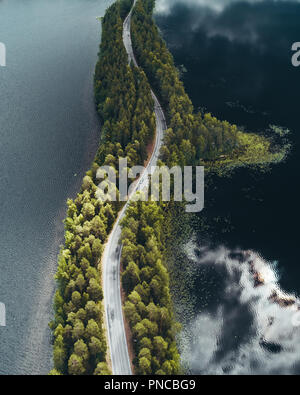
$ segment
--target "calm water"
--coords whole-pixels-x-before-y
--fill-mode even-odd
[[[5,303],[7,311],[7,327],[0,327],[0,374],[38,374],[47,373],[51,366],[50,334],[47,326],[51,316],[51,300],[55,286],[53,278],[59,246],[63,240],[63,223],[66,197],[74,195],[80,185],[80,180],[95,154],[100,132],[93,105],[92,79],[100,40],[100,25],[95,17],[103,15],[112,0],[1,0],[0,5],[0,41],[7,45],[7,68],[0,68],[0,176],[1,180],[0,189],[1,202],[0,209],[0,302]]]
[[[212,225],[207,235],[200,231],[193,244],[189,245],[187,253],[192,264],[197,265],[198,275],[195,285],[198,315],[187,325],[192,337],[188,346],[187,358],[194,373],[300,373],[299,328],[291,324],[295,312],[291,309],[284,309],[268,299],[274,290],[288,292],[296,297],[300,296],[299,234],[298,225],[300,221],[299,154],[300,133],[299,118],[299,101],[300,69],[291,66],[291,45],[300,39],[300,2],[277,1],[256,1],[246,2],[213,0],[173,1],[159,0],[157,20],[176,62],[183,72],[183,80],[196,108],[205,108],[221,119],[225,119],[242,126],[251,131],[264,132],[270,123],[290,129],[293,150],[285,163],[275,166],[267,174],[246,170],[237,171],[230,179],[214,180],[214,185],[206,193],[206,209],[200,216],[206,215]],[[264,276],[266,285],[255,288],[253,277],[249,270],[252,261]],[[239,253],[246,250],[256,251],[250,258]],[[215,222],[216,217],[226,218],[226,223]],[[196,254],[192,251],[197,245]]]

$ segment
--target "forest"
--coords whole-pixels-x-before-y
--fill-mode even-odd
[[[98,375],[109,374],[109,369],[106,362],[107,346],[104,328],[103,297],[101,278],[101,257],[105,243],[122,203],[102,201],[96,195],[97,188],[96,172],[100,165],[115,166],[119,157],[127,157],[130,166],[144,163],[147,157],[147,144],[153,139],[155,132],[155,120],[153,112],[153,104],[147,79],[142,70],[130,67],[122,39],[122,31],[123,19],[130,9],[131,1],[115,2],[107,11],[102,21],[102,39],[95,74],[95,100],[102,127],[100,144],[94,162],[84,178],[80,192],[74,200],[69,199],[67,203],[68,208],[65,223],[65,243],[60,252],[56,276],[57,288],[54,300],[55,318],[49,325],[53,332],[53,354],[54,368],[50,374],[84,375],[93,374]]]
[[[122,265],[124,270],[122,274],[122,285],[127,297],[124,308],[125,315],[129,323],[135,341],[133,345],[135,354],[134,364],[137,374],[143,374],[171,375],[180,373],[180,357],[176,343],[176,334],[180,329],[180,325],[174,320],[172,301],[170,293],[170,284],[169,275],[164,260],[164,247],[165,243],[164,236],[165,232],[164,228],[165,216],[163,205],[155,202],[134,202],[128,209],[122,224],[122,241],[123,245],[122,258]]]
[[[221,122],[209,114],[195,114],[191,100],[186,93],[178,71],[174,64],[173,58],[160,35],[152,17],[153,8],[156,3],[152,0],[138,0],[133,13],[132,24],[132,34],[134,50],[139,64],[145,71],[154,90],[158,93],[162,104],[166,111],[169,127],[166,134],[162,158],[167,165],[197,165],[201,159],[212,159],[232,151],[237,146],[237,127],[226,122]]]
[[[101,127],[101,136],[98,150],[93,163],[83,180],[81,190],[75,198],[67,201],[67,212],[65,222],[65,241],[60,252],[56,276],[57,288],[54,300],[55,317],[50,325],[53,335],[53,355],[54,367],[50,375],[101,375],[110,374],[104,319],[101,258],[106,241],[123,203],[104,200],[97,193],[97,171],[100,166],[111,166],[119,177],[117,167],[119,158],[127,158],[129,167],[136,165],[144,165],[149,156],[155,135],[156,124],[149,81],[157,93],[166,112],[168,126],[160,159],[169,166],[180,165],[194,165],[232,158],[233,154],[239,155],[247,153],[249,161],[270,153],[267,141],[257,137],[255,141],[225,121],[221,122],[210,114],[195,113],[191,101],[185,91],[172,57],[160,35],[152,17],[155,0],[138,0],[132,19],[132,30],[134,49],[141,69],[129,64],[122,38],[123,21],[133,4],[133,0],[119,0],[109,7],[102,21],[102,36],[94,80],[95,101]],[[176,343],[176,334],[180,328],[173,313],[169,274],[164,256],[165,240],[164,224],[170,213],[168,205],[152,201],[131,203],[122,224],[122,283],[125,294],[124,312],[134,339],[133,348],[134,354],[133,365],[137,374],[177,374],[181,372],[179,352]],[[244,148],[251,145],[252,153]]]
[[[245,165],[258,165],[281,161],[287,150],[276,152],[272,149],[270,140],[260,135],[252,133],[246,133],[226,121],[220,121],[209,113],[195,112],[191,101],[180,78],[180,74],[174,63],[173,58],[159,32],[152,15],[156,0],[138,0],[133,12],[132,25],[132,37],[134,50],[138,63],[144,70],[152,87],[160,99],[162,105],[165,110],[169,127],[166,133],[164,146],[162,150],[162,159],[168,166],[181,165],[204,165],[207,170],[219,167],[226,168]]]
[[[101,278],[101,258],[105,243],[123,203],[102,201],[97,194],[97,171],[100,166],[107,165],[116,169],[119,158],[128,158],[128,166],[143,165],[149,155],[148,148],[155,136],[155,117],[153,111],[154,104],[150,92],[150,87],[145,74],[141,69],[128,65],[128,58],[123,44],[122,35],[123,20],[131,7],[132,1],[118,1],[108,9],[102,21],[102,37],[94,81],[95,99],[101,125],[101,137],[99,147],[93,163],[83,180],[81,190],[74,200],[70,198],[67,203],[68,207],[65,223],[65,243],[60,252],[56,276],[57,286],[54,302],[55,318],[50,324],[53,334],[53,354],[54,368],[49,374],[56,375],[100,375],[111,374],[107,362],[107,345],[104,325],[103,294]],[[175,335],[178,328],[172,312],[168,273],[162,261],[163,240],[161,231],[163,218],[162,208],[157,203],[139,202],[131,205],[124,221],[122,239],[124,245],[122,257],[123,272],[122,281],[127,298],[124,308],[125,313],[133,333],[138,340],[135,346],[136,357],[133,362],[138,374],[174,374],[180,372],[179,355],[176,345]]]

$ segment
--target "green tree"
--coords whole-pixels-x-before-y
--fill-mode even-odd
[[[106,363],[102,362],[99,362],[94,372],[94,375],[110,375],[111,373]]]
[[[141,374],[144,375],[150,374],[151,370],[151,363],[147,358],[143,357],[139,359],[139,366]]]
[[[101,339],[98,338],[93,336],[92,335],[91,340],[89,343],[89,348],[91,355],[95,355],[94,356],[105,353],[106,347],[106,343],[99,340]]]
[[[68,370],[70,375],[83,375],[86,371],[84,367],[83,361],[82,358],[77,355],[73,354],[72,354],[68,362]]]
[[[82,339],[79,339],[74,345],[74,354],[78,355],[77,356],[81,357],[82,361],[87,361],[89,358],[89,353],[87,345],[86,345]]]
[[[89,285],[87,289],[87,291],[88,293],[95,302],[99,301],[103,299],[103,292],[101,287],[95,278],[91,278],[89,281]]]

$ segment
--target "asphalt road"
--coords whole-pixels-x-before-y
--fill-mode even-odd
[[[104,303],[109,345],[112,365],[112,373],[115,375],[132,375],[131,365],[129,356],[124,324],[120,285],[120,272],[121,244],[120,240],[121,232],[120,221],[123,219],[130,200],[129,200],[122,209],[110,235],[103,254],[103,261]],[[162,145],[164,132],[167,128],[164,113],[155,94],[151,91],[152,96],[154,100],[154,108],[156,119],[156,139],[154,149],[150,160],[145,171],[141,176],[132,192],[131,197],[135,192],[144,190],[148,185],[148,173],[152,174],[151,168],[156,165],[160,149]],[[133,62],[135,66],[138,66],[133,52],[130,31],[132,10],[124,21],[123,32],[123,37],[124,45],[128,54],[129,62]],[[135,1],[133,7],[135,6],[136,0]]]

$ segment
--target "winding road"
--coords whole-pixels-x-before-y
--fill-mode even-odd
[[[124,323],[121,294],[120,261],[122,248],[120,240],[121,232],[120,222],[124,217],[125,213],[130,201],[130,197],[121,211],[109,237],[103,255],[103,273],[104,295],[104,302],[107,332],[109,346],[112,366],[112,373],[115,375],[132,375],[131,363],[129,355]],[[154,109],[156,120],[156,136],[154,149],[146,169],[138,181],[130,196],[137,192],[145,189],[148,184],[148,174],[153,174],[153,168],[156,164],[159,156],[160,149],[162,145],[164,132],[167,128],[164,113],[155,94],[151,91],[154,102]],[[128,54],[129,63],[133,62],[136,67],[138,67],[134,54],[132,45],[130,29],[132,12],[137,0],[135,0],[132,8],[123,25],[123,39],[124,45]]]

